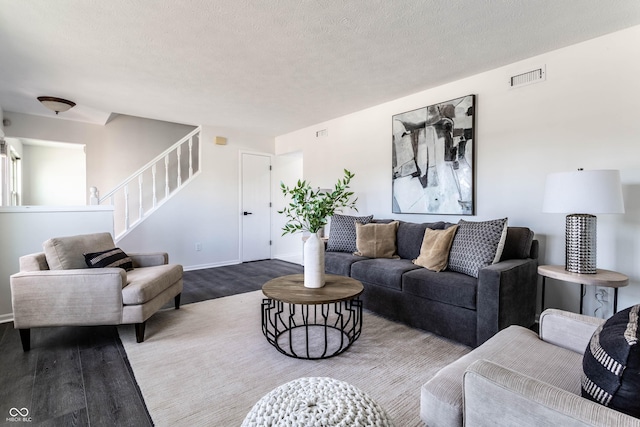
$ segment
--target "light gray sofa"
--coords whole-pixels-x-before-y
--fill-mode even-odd
[[[539,335],[529,329],[513,326],[503,330],[474,350],[441,370],[421,388],[421,418],[429,427],[476,426],[629,426],[640,427],[640,420],[581,397],[581,379],[583,354],[594,331],[605,320],[549,308],[541,314]]]
[[[126,271],[122,268],[88,268],[83,254],[116,248],[110,233],[97,233],[92,234],[54,238],[43,243],[44,252],[25,255],[20,258],[20,272],[10,277],[14,323],[14,328],[19,329],[24,351],[30,350],[30,328],[38,327],[135,324],[137,342],[144,341],[145,321],[173,298],[175,309],[179,308],[181,294],[183,287],[183,269],[181,265],[168,263],[168,254],[163,252],[140,254],[127,254],[133,262],[134,270]]]

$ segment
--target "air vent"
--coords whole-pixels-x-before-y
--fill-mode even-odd
[[[326,137],[328,136],[328,131],[327,129],[323,129],[323,130],[316,131],[316,136],[317,138]]]
[[[510,88],[515,88],[535,83],[538,83],[546,80],[546,66],[543,66],[527,71],[510,76],[509,80],[509,84]]]

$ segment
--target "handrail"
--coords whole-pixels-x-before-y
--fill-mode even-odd
[[[201,133],[201,127],[198,127],[191,132],[143,166],[115,187],[108,193],[104,196],[99,199],[99,203],[102,204],[102,202],[109,198],[114,194],[120,189],[135,179],[154,165],[160,160],[164,158],[178,147],[191,138],[195,135]]]
[[[201,154],[202,146],[200,136],[202,127],[198,127],[171,146],[135,172],[102,197],[99,197],[97,188],[91,186],[90,193],[90,204],[103,204],[108,203],[114,207],[114,229],[116,242],[127,234],[154,211],[175,194],[182,187],[191,181],[201,171]],[[158,197],[156,181],[158,177],[157,171],[159,162],[164,169],[164,194]],[[143,175],[151,173],[151,195],[148,191],[148,185],[145,189]],[[197,153],[193,151],[194,140],[197,135]],[[184,144],[188,144],[188,152],[183,155],[182,151]],[[130,193],[135,194],[137,190],[137,196],[133,201],[129,200]],[[197,160],[197,170],[194,171],[194,154]],[[130,184],[137,180],[136,188],[130,188]],[[172,177],[175,173],[175,181],[170,179],[170,167]],[[182,163],[188,161],[183,172]],[[185,180],[182,176],[183,173],[189,173]],[[151,198],[151,202],[145,201],[145,196]],[[132,222],[130,215],[135,216]],[[188,159],[183,158],[188,155]]]

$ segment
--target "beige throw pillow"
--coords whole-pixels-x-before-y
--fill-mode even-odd
[[[356,222],[356,242],[357,250],[353,255],[363,256],[373,258],[399,258],[396,254],[396,235],[399,222],[395,221],[387,224],[377,223],[361,224]]]
[[[454,225],[444,230],[435,230],[428,228],[426,229],[421,247],[420,254],[417,259],[413,260],[414,264],[421,266],[433,271],[439,272],[443,270],[447,267],[450,250],[458,225]]]

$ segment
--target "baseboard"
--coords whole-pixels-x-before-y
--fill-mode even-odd
[[[228,261],[216,263],[204,264],[188,266],[183,266],[183,271],[189,271],[205,269],[226,266],[239,264],[242,262],[239,260],[231,260],[233,261]]]
[[[273,259],[277,259],[296,264],[301,265],[302,265],[303,262],[301,254],[296,252],[297,253],[283,254],[277,255],[273,257]]]
[[[7,313],[9,314],[4,314],[0,315],[0,323],[5,323],[12,322],[13,320],[13,313]]]

